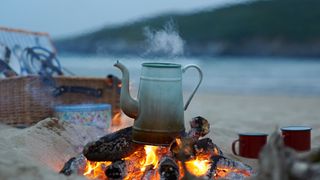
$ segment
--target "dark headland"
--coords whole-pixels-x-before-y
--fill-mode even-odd
[[[185,43],[185,56],[220,56],[224,55],[247,56],[278,56],[311,57],[320,57],[320,0],[258,0],[245,3],[227,6],[217,9],[211,8],[196,12],[180,14],[167,14],[151,18],[138,20],[128,24],[119,25],[111,27],[110,26],[88,33],[62,39],[55,40],[59,53],[63,53],[101,55],[107,54],[118,55],[140,55],[144,53],[147,45],[144,30],[147,27],[154,30],[161,29],[169,21],[173,21],[179,34]]]

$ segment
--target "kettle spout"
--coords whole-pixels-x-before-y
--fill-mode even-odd
[[[122,85],[120,95],[120,106],[124,113],[128,116],[135,119],[137,118],[139,106],[138,103],[139,102],[131,97],[129,90],[129,72],[127,68],[122,64],[118,61],[113,65],[116,67],[120,69],[122,73]]]

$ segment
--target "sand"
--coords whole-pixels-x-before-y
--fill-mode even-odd
[[[210,121],[211,126],[209,135],[213,140],[223,151],[229,157],[242,161],[251,165],[255,168],[257,167],[257,160],[242,158],[231,154],[231,143],[238,137],[237,133],[248,132],[261,132],[269,134],[280,127],[290,125],[307,125],[312,127],[312,147],[320,147],[320,97],[301,97],[279,96],[253,96],[199,93],[194,98],[185,114],[186,123],[186,127],[188,127],[187,121],[193,117],[198,116],[204,117]],[[76,155],[81,152],[81,147],[88,142],[98,138],[105,133],[100,131],[93,127],[85,127],[46,119],[31,127],[24,129],[17,129],[2,125],[0,128],[0,180],[13,179],[22,179],[27,180],[46,179],[50,180],[59,179],[84,179],[78,176],[66,177],[56,174],[68,159]],[[127,126],[133,121],[125,120]]]
[[[47,180],[66,179],[85,179],[82,177],[76,176],[66,177],[57,173],[63,166],[66,161],[82,152],[82,148],[85,144],[98,138],[105,133],[94,127],[76,125],[67,123],[53,119],[48,118],[29,128],[23,129],[17,129],[4,126],[0,126],[0,179],[5,180],[9,179],[16,180],[36,180],[49,179]]]
[[[280,132],[279,128],[291,125],[304,125],[312,127],[311,139],[312,141],[312,148],[320,147],[320,97],[308,97],[286,96],[254,96],[234,95],[216,94],[200,93],[202,94],[197,94],[186,112],[186,120],[199,115],[208,119],[211,125],[210,131],[210,136],[217,145],[230,157],[244,162],[256,168],[258,161],[233,155],[231,148],[232,142],[238,138],[238,133],[253,132],[260,132],[270,134],[276,130]]]

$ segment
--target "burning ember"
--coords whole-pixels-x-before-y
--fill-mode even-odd
[[[145,176],[147,171],[155,171],[147,177],[150,179],[160,179],[160,175],[157,170],[159,165],[159,160],[168,154],[169,148],[165,147],[149,146],[145,145],[143,150],[139,152],[136,152],[132,155],[124,159],[129,162],[127,163],[132,165],[131,169],[134,171],[128,173],[123,179],[141,179]],[[105,172],[107,167],[113,163],[111,162],[95,162],[87,161],[85,171],[83,174],[90,179],[107,179]],[[187,170],[194,175],[198,176],[202,176],[206,174],[206,173],[210,168],[210,164],[208,160],[201,160],[197,159],[185,162],[187,167]],[[179,169],[183,169],[180,162]],[[119,177],[122,175],[119,173]]]
[[[201,159],[197,157],[195,160],[192,160],[185,162],[186,166],[186,169],[192,174],[196,176],[204,176],[209,170],[211,165],[210,161],[205,159]]]
[[[169,148],[165,147],[150,146],[146,145],[142,151],[136,152],[130,156],[124,159],[121,163],[123,163],[122,168],[127,167],[127,170],[121,169],[121,164],[116,164],[115,167],[111,168],[112,162],[108,161],[104,162],[98,162],[86,161],[85,169],[83,175],[90,179],[99,179],[103,180],[108,178],[106,174],[112,173],[112,178],[123,178],[124,180],[137,179],[152,179],[156,180],[161,178],[158,170],[161,159],[167,155],[169,151]],[[199,177],[203,177],[207,176],[209,172],[213,162],[205,155],[199,155],[196,159],[190,160],[185,162],[186,170],[193,175]],[[244,176],[250,176],[251,172],[241,168],[237,168],[232,166],[228,167],[227,165],[222,166],[217,167],[215,173],[212,178],[225,177],[232,173],[236,173],[241,174]],[[180,178],[183,178],[184,172],[181,160],[178,164],[180,172]],[[113,172],[107,172],[108,166],[110,171],[115,171]],[[125,171],[128,172],[125,174],[121,174]]]
[[[199,178],[211,179],[222,178],[231,179],[235,178],[240,179],[251,175],[252,171],[250,167],[240,162],[234,161],[223,156],[222,151],[208,138],[199,139],[208,133],[208,127],[198,127],[190,130],[185,137],[176,139],[169,147],[144,145],[136,144],[131,141],[131,127],[123,129],[111,134],[105,136],[95,142],[88,144],[85,148],[82,155],[67,162],[61,173],[68,175],[75,173],[81,174],[85,176],[89,179],[125,179],[123,180],[140,179],[146,180],[153,179],[181,179],[186,176],[190,179]],[[190,127],[195,127],[193,123],[197,123],[193,120]],[[207,123],[201,123],[202,125]]]

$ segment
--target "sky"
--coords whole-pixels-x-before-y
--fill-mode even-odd
[[[159,1],[151,0],[76,0],[1,0],[0,9],[0,26],[22,29],[34,31],[47,32],[54,38],[65,37],[78,34],[108,26],[120,24],[141,19],[142,18],[152,17],[160,14],[174,12],[181,13],[194,11],[207,8],[224,6],[232,3],[245,1],[243,0],[157,0]]]

